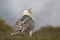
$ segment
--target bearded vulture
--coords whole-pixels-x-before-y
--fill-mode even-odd
[[[10,35],[15,35],[22,34],[29,33],[30,36],[32,36],[32,31],[35,25],[35,21],[33,19],[30,14],[31,14],[31,9],[28,9],[24,11],[21,18],[18,20],[17,19],[16,26],[16,31]]]

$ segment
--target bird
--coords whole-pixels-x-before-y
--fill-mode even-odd
[[[22,17],[19,19],[17,21],[15,27],[16,25],[16,31],[10,35],[15,35],[22,34],[29,33],[30,38],[31,37],[33,33],[33,30],[35,26],[35,22],[33,18],[31,16],[32,12],[30,7],[29,9],[25,10],[22,14]]]

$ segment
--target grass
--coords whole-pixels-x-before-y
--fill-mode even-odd
[[[24,36],[22,35],[11,36],[9,32],[13,31],[13,29],[11,25],[8,25],[8,24],[4,24],[5,22],[4,20],[0,20],[0,40],[60,40],[60,27],[53,27],[54,26],[42,27],[40,28],[41,29],[33,33],[32,37],[29,37],[29,35],[28,34],[25,34]],[[4,25],[4,26],[3,26]]]
[[[59,28],[57,27],[54,28],[54,27],[49,28],[51,27],[42,27],[44,28],[39,28],[41,29],[37,31],[33,34],[32,38],[31,36],[30,38],[28,34],[23,35],[25,36],[22,35],[12,36],[8,33],[3,32],[1,33],[0,34],[0,40],[60,40],[60,30],[59,32],[60,28],[59,26]]]

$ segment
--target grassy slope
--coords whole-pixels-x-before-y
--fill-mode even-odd
[[[12,36],[8,33],[12,31],[12,27],[10,25],[6,24],[3,24],[6,22],[4,20],[0,20],[0,40],[60,40],[60,27],[53,27],[51,26],[39,28],[41,29],[39,30],[38,31],[34,33],[32,37],[28,37],[30,36],[27,34],[23,36],[24,35]]]
[[[51,27],[45,28],[46,27],[43,28],[38,31],[34,33],[32,37],[29,37],[28,34],[27,34],[23,36],[24,35],[12,36],[8,33],[3,33],[5,32],[0,33],[0,40],[60,40],[60,30],[59,32],[60,28],[51,28],[53,27],[49,28]]]

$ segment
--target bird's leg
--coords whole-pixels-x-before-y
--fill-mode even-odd
[[[33,31],[32,33],[32,29],[29,33],[29,34],[31,38]]]

